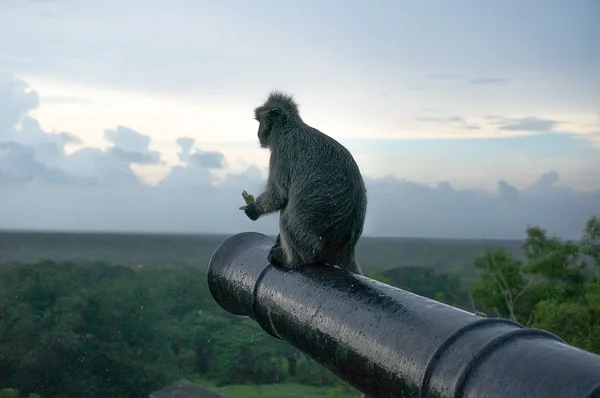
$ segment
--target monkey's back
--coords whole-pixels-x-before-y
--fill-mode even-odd
[[[290,132],[286,140],[289,144],[287,150],[292,151],[292,168],[290,174],[288,200],[286,213],[301,220],[304,226],[308,225],[312,232],[318,233],[325,246],[323,250],[330,251],[334,247],[340,250],[346,248],[352,251],[362,233],[366,213],[367,199],[365,185],[358,166],[350,152],[340,143],[316,129],[305,124]]]

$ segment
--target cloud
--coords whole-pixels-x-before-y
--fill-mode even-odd
[[[556,126],[562,122],[559,121],[535,117],[513,118],[507,118],[497,115],[489,115],[484,118],[491,124],[499,126],[499,130],[508,131],[518,131],[541,132],[546,132],[553,131]]]
[[[579,236],[587,215],[600,213],[600,192],[582,193],[553,187],[518,189],[505,181],[499,181],[496,194],[474,189],[455,189],[446,181],[433,188],[412,182],[387,178],[387,179],[367,179],[370,196],[368,226],[370,231],[380,235],[462,237],[483,238],[522,237],[527,224],[537,224],[563,236],[575,237]]]
[[[189,155],[192,148],[195,142],[196,141],[192,138],[186,137],[179,137],[181,138],[177,138],[176,143],[180,146],[181,150],[181,151],[178,155],[180,161],[185,162],[189,159]]]
[[[73,134],[65,132],[61,132],[61,133],[56,134],[63,145],[72,144],[83,144],[83,142],[81,138]]]
[[[39,104],[39,100],[36,93],[27,89],[27,84],[23,81],[15,80],[10,76],[0,74],[0,104],[2,104],[0,115],[0,139],[6,138],[8,134],[12,134],[14,126],[30,111],[36,108]]]
[[[466,125],[458,126],[459,129],[466,130],[479,130],[482,128],[478,125],[474,124],[464,124]]]
[[[429,80],[457,80],[463,78],[460,75],[451,73],[432,73],[425,76],[425,78]]]
[[[247,230],[276,234],[277,226],[276,215],[266,217],[255,223],[250,222],[237,208],[242,205],[241,190],[245,189],[254,194],[262,192],[264,182],[256,171],[249,170],[245,174],[229,175],[223,183],[212,184],[208,181],[193,184],[183,183],[156,187],[142,186],[126,186],[118,190],[107,190],[99,186],[84,187],[69,185],[20,183],[14,184],[0,209],[0,218],[3,228],[36,228],[92,230],[150,231],[230,234]],[[522,238],[527,224],[538,224],[561,236],[576,238],[589,215],[600,214],[600,192],[586,193],[552,187],[541,187],[520,190],[504,181],[499,182],[497,193],[471,189],[454,189],[449,182],[442,182],[434,187],[395,178],[370,178],[366,177],[369,200],[368,214],[365,229],[367,235],[461,238]],[[23,211],[30,216],[23,217]]]
[[[438,123],[447,122],[451,127],[456,128],[463,130],[479,130],[480,126],[475,124],[471,124],[466,121],[463,117],[457,116],[453,116],[446,119],[438,117],[420,117],[415,119],[419,122],[428,122],[426,123],[434,122]]]
[[[92,103],[92,101],[87,99],[80,98],[69,96],[42,96],[41,101],[45,103],[62,104],[72,104],[87,105]]]
[[[507,83],[511,80],[504,78],[479,78],[477,79],[473,79],[467,80],[468,84],[475,85],[502,85]],[[433,73],[425,76],[425,79],[430,80],[461,80],[465,77],[458,74],[448,73]]]
[[[62,170],[45,165],[37,160],[35,151],[30,147],[25,146],[15,142],[0,142],[0,185],[2,182],[9,183],[46,182],[53,184],[73,184],[79,182],[77,178]]]
[[[519,190],[515,187],[511,185],[507,182],[501,179],[498,183],[498,199],[501,201],[506,201],[511,203],[515,203],[519,201]]]
[[[207,169],[222,169],[225,165],[225,159],[222,153],[216,152],[212,152],[204,151],[197,149],[194,153],[190,155],[189,163],[202,168]]]
[[[440,122],[444,120],[442,118],[434,117],[422,117],[415,119],[420,122]]]
[[[191,166],[198,166],[207,169],[220,169],[226,166],[225,158],[222,153],[217,152],[203,151],[194,147],[195,141],[193,138],[185,137],[181,137],[176,139],[177,144],[180,146],[181,150],[178,155],[180,161]],[[193,148],[195,152],[191,152]]]
[[[469,123],[462,117],[458,116],[455,116],[448,118],[448,122],[450,122],[451,126],[462,130],[479,130],[480,128],[478,125]]]
[[[550,188],[559,181],[559,174],[555,171],[550,171],[543,174],[532,184],[531,189],[546,189]]]
[[[151,165],[160,163],[160,154],[154,151],[147,153],[132,151],[128,151],[118,147],[110,148],[105,152],[112,154],[116,160],[126,163],[132,163],[142,165]]]
[[[500,130],[511,131],[552,131],[559,122],[553,120],[545,119],[541,119],[534,117],[529,117],[516,120],[504,125],[500,126]]]
[[[194,139],[187,137],[180,137],[175,140],[181,149],[178,155],[179,159],[185,165],[179,165],[172,167],[170,172],[164,179],[159,182],[159,187],[196,186],[203,186],[210,185],[216,181],[215,177],[210,170],[218,170],[224,168],[226,164],[225,158],[222,153],[211,151],[203,151],[194,147],[195,143]]]
[[[478,79],[474,79],[469,81],[469,84],[474,85],[500,85],[505,84],[509,82],[509,79],[501,78],[482,78]]]
[[[131,164],[154,164],[161,159],[160,153],[149,149],[152,143],[150,137],[124,126],[106,130],[105,137],[111,145],[105,149],[84,146],[77,136],[71,133],[47,133],[29,114],[38,104],[37,94],[20,80],[0,79],[0,97],[5,105],[0,110],[0,118],[3,122],[0,132],[0,229],[33,229],[138,231],[204,233],[234,233],[249,230],[276,234],[277,224],[276,214],[251,223],[238,208],[244,203],[240,191],[245,190],[256,195],[264,189],[265,181],[260,170],[254,166],[239,172],[226,174],[220,179],[215,176],[216,171],[224,172],[227,163],[222,152],[199,149],[192,138],[182,137],[173,140],[180,146],[179,159],[182,163],[171,167],[166,177],[154,187],[145,183],[132,171]],[[504,179],[498,180],[495,192],[478,189],[457,189],[447,180],[433,186],[392,177],[365,177],[369,200],[365,230],[367,235],[463,238],[521,238],[528,224],[537,224],[563,237],[577,238],[587,218],[592,215],[600,215],[600,191],[580,192],[561,186],[559,173],[550,170],[527,188],[520,189]],[[445,121],[459,124],[466,123],[463,117],[454,116]],[[67,156],[65,145],[80,145]]]
[[[161,160],[161,153],[149,149],[150,137],[123,126],[118,126],[113,130],[105,130],[104,136],[112,145],[104,150],[98,148],[82,147],[67,156],[65,149],[66,145],[82,145],[83,141],[76,135],[68,132],[50,133],[43,131],[37,121],[27,114],[39,105],[38,94],[28,88],[26,82],[5,75],[0,77],[0,97],[4,106],[0,111],[0,142],[2,146],[0,153],[0,162],[2,169],[0,176],[0,183],[30,182],[67,184],[78,185],[103,184],[107,185],[142,184],[141,180],[131,169],[131,164],[146,165],[159,164]]]
[[[139,133],[129,128],[122,126],[118,126],[116,130],[105,130],[104,135],[106,140],[123,149],[131,151],[142,152],[147,150],[150,143],[150,137]]]

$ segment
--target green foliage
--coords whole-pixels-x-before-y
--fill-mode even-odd
[[[456,306],[468,306],[468,296],[466,290],[462,288],[460,278],[456,275],[443,272],[437,272],[434,268],[422,266],[406,266],[381,272],[371,276],[375,279],[425,297],[432,298]]]
[[[472,294],[474,298],[479,300],[485,307],[493,310],[497,316],[504,317],[517,321],[523,322],[518,315],[523,314],[527,317],[531,310],[527,305],[521,305],[520,299],[531,285],[532,279],[527,280],[524,270],[524,266],[522,262],[503,249],[497,249],[495,250],[486,250],[483,255],[474,259],[474,266],[480,272],[481,278],[479,282],[475,284],[472,290]]]
[[[354,397],[359,397],[359,392],[349,384],[341,381],[338,385],[330,390],[328,396],[330,398],[346,398],[356,396]]]
[[[587,221],[583,236],[580,244],[581,246],[582,253],[592,258],[597,271],[600,271],[600,218],[596,217],[592,217]]]
[[[298,366],[298,380],[304,384],[316,386],[332,386],[338,384],[338,379],[335,375],[315,361],[308,357],[305,356],[300,362]]]
[[[219,348],[218,354],[215,358],[218,365],[212,372],[217,377],[220,386],[230,384],[242,384],[251,383],[255,384],[284,382],[288,374],[287,346],[260,330],[256,323],[248,319],[237,319],[235,324],[230,325],[228,335],[214,336],[214,344]]]
[[[537,227],[528,227],[527,236],[523,249],[526,256],[529,261],[527,272],[532,275],[538,275],[545,283],[545,289],[552,292],[555,297],[565,299],[580,294],[582,286],[586,281],[586,272],[587,264],[583,261],[579,245],[571,241],[562,241],[555,237],[549,237],[544,229]]]
[[[230,398],[347,398],[360,397],[360,393],[350,386],[345,383],[341,383],[333,387],[325,387],[311,386],[294,382],[272,384],[254,385],[245,384],[243,385],[232,385],[217,387],[212,380],[203,379],[198,381],[199,384],[218,391]]]
[[[0,398],[19,398],[19,391],[16,389],[6,388],[8,389],[4,389],[0,390]]]
[[[74,398],[90,396],[124,398],[147,397],[148,393],[182,378],[201,380],[232,397],[342,397],[359,395],[354,389],[317,363],[283,342],[267,334],[252,320],[228,314],[216,305],[208,290],[205,271],[196,268],[169,265],[162,267],[126,267],[97,262],[76,263],[72,262],[39,261],[31,264],[14,265],[4,264],[0,267],[0,387],[14,387],[24,396],[37,393],[46,398]],[[474,269],[479,275],[470,292],[476,303],[495,314],[552,331],[576,346],[600,353],[600,220],[593,218],[588,221],[581,242],[561,241],[535,226],[528,228],[523,253],[491,244],[485,252],[481,244],[464,251],[456,242],[438,242],[431,247],[443,248],[457,262],[472,251],[482,252],[466,275],[448,271],[449,266],[424,255],[425,246],[413,252],[408,245],[396,253],[392,263],[404,256],[419,265],[391,269],[383,263],[390,249],[374,244],[362,255],[368,257],[377,252],[382,262],[372,278],[458,307],[475,309],[464,286]],[[198,258],[207,258],[222,237],[203,245],[202,254],[189,251],[195,238],[171,237],[158,240],[148,237],[144,247],[187,247],[186,261],[198,263]],[[118,237],[113,248],[93,249],[90,236],[79,238],[87,247],[87,257],[98,258],[105,252],[117,258],[123,254],[128,237]],[[152,257],[149,252],[137,256],[145,261],[168,264],[167,253]],[[12,393],[0,389],[1,398]]]
[[[536,326],[553,332],[561,336],[569,342],[569,343],[592,352],[600,353],[600,275],[596,275],[593,281],[584,285],[579,297],[561,301],[554,299],[541,301],[536,308],[538,314],[538,318]]]
[[[538,227],[529,227],[523,249],[527,263],[522,262],[503,250],[488,250],[481,256],[474,259],[474,264],[480,273],[480,278],[471,288],[472,295],[484,307],[492,310],[498,315],[553,332],[564,338],[568,343],[593,352],[600,353],[600,270],[598,256],[600,245],[600,220],[594,217],[587,222],[580,242],[564,241],[548,235],[546,231]]]
[[[314,384],[330,386],[335,377],[316,364],[323,375],[318,383],[305,372],[297,351],[287,344],[267,334],[252,320],[227,314],[218,307],[208,292],[205,273],[189,268],[135,269],[98,263],[89,264],[61,263],[44,261],[33,264],[0,267],[0,386],[18,388],[24,394],[35,392],[47,397],[147,397],[148,393],[181,378],[211,377],[220,385],[239,384],[282,383],[291,378],[300,378]]]
[[[154,326],[161,319],[147,287],[136,282],[137,274],[128,268],[106,266],[101,264],[85,267],[69,263],[44,262],[16,267],[3,267],[0,279],[0,305],[2,309],[0,339],[0,373],[5,384],[16,386],[22,391],[39,393],[45,396],[54,396],[67,391],[71,397],[95,395],[108,396],[143,396],[143,393],[162,386],[167,382],[165,365],[171,355],[165,340]]]

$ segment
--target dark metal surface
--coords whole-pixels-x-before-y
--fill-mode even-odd
[[[600,356],[572,347],[550,333],[523,327],[507,320],[487,319],[370,279],[334,268],[308,267],[294,271],[285,271],[272,267],[266,259],[274,240],[264,235],[248,232],[230,237],[215,251],[209,265],[208,282],[211,293],[220,306],[233,314],[251,316],[267,332],[290,343],[369,396],[387,397],[600,398]]]

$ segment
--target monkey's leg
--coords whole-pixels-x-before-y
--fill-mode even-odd
[[[283,267],[285,264],[286,257],[281,245],[281,234],[278,234],[274,245],[270,250],[268,257],[268,261],[274,266],[279,267]]]
[[[292,252],[292,248],[287,242],[285,226],[283,222],[283,210],[280,215],[279,222],[280,233],[278,235],[276,241],[274,245],[269,252],[268,259],[271,264],[276,267],[289,269],[294,267],[289,265],[296,263],[296,261],[292,260],[296,257]]]
[[[268,255],[268,259],[269,263],[275,267],[284,268],[286,268],[286,257],[285,253],[281,247],[273,247],[270,251]]]
[[[273,248],[280,246],[281,246],[281,236],[282,235],[278,234],[275,241]]]
[[[280,232],[277,237],[276,242],[269,252],[268,259],[273,266],[286,269],[291,269],[296,268],[297,264],[300,263],[299,256],[295,253],[294,248],[290,245],[288,236],[287,223],[284,222],[285,216],[285,210],[280,213],[279,222],[279,226]]]
[[[318,228],[308,220],[299,220],[288,215],[287,210],[280,219],[281,237],[282,246],[287,258],[287,266],[290,268],[297,268],[306,265],[318,263],[322,260],[323,242],[321,238],[317,232]]]

